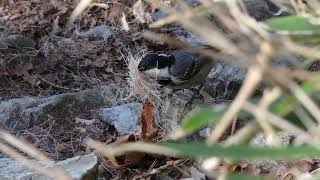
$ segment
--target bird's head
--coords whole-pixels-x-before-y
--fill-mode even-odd
[[[173,56],[171,55],[159,54],[153,53],[149,53],[144,56],[139,63],[138,67],[139,71],[149,76],[149,77],[159,79],[171,77],[169,75],[169,70],[170,66],[174,63],[175,60]]]

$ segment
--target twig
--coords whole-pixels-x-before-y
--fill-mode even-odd
[[[259,114],[255,114],[256,118],[257,121],[266,134],[268,140],[269,138],[271,143],[272,144],[276,146],[282,145],[280,143],[280,141],[275,132],[275,131],[270,123],[266,120],[267,118],[266,114],[264,113],[257,113]],[[280,88],[276,87],[269,91],[265,91],[265,92],[258,106],[262,109],[266,109],[267,110],[270,105],[271,104],[281,95],[281,91]]]
[[[167,169],[170,167],[174,167],[184,162],[186,160],[181,159],[179,160],[171,161],[167,161],[166,164],[161,166],[157,168],[152,169],[151,171],[141,175],[138,175],[133,177],[133,180],[142,179],[150,177],[150,176],[158,174]]]
[[[215,128],[210,136],[207,140],[208,144],[213,144],[217,142],[223,133],[228,127],[232,121],[232,120],[238,113],[241,109],[244,104],[250,96],[254,93],[255,89],[261,81],[262,80],[264,71],[268,62],[274,54],[275,53],[275,49],[273,48],[269,42],[265,42],[261,44],[261,51],[257,56],[257,60],[259,64],[252,65],[249,69],[245,80],[236,98],[232,103],[227,111],[221,119]]]
[[[285,76],[281,75],[279,75],[279,72],[276,72],[274,70],[270,69],[269,72],[270,75],[274,76],[274,79],[279,82],[286,87],[288,87],[292,92],[295,96],[300,102],[310,113],[318,122],[319,124],[320,122],[320,110],[316,104],[304,91],[299,85],[290,79]],[[277,75],[278,76],[275,76],[275,72]]]
[[[20,140],[14,136],[8,133],[3,130],[0,130],[0,136],[1,138],[9,143],[14,146],[26,153],[32,157],[40,161],[47,161],[48,164],[52,165],[55,163],[47,157],[36,148],[33,146],[21,140]]]
[[[314,140],[311,135],[302,129],[290,123],[286,120],[271,113],[264,109],[258,107],[248,102],[246,102],[243,108],[255,115],[259,114],[260,113],[265,113],[267,117],[266,119],[272,124],[282,129],[294,134],[305,137],[308,141],[306,143],[310,144],[314,146],[319,147],[319,145],[320,143]]]
[[[45,83],[49,84],[49,85],[54,87],[58,89],[69,90],[76,91],[80,91],[80,89],[74,89],[65,87],[55,84],[51,82],[50,82],[41,76],[39,75],[36,77]]]
[[[259,130],[258,126],[256,122],[251,122],[239,130],[232,136],[231,136],[226,140],[222,143],[226,146],[237,145],[242,142],[246,139],[257,133]]]
[[[232,121],[233,119],[241,109],[245,102],[251,95],[254,92],[255,88],[261,80],[262,78],[262,71],[260,67],[258,66],[253,66],[248,70],[248,74],[236,98],[232,103],[227,111],[216,126],[212,133],[208,139],[207,141],[209,144],[213,144],[217,142],[223,133],[228,127]]]
[[[234,134],[236,130],[237,120],[239,118],[234,118],[233,123],[232,121],[231,133],[229,134],[233,135],[234,135]]]

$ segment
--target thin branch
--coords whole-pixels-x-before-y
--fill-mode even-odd
[[[294,125],[286,120],[271,113],[264,109],[258,107],[248,102],[246,102],[243,108],[255,115],[259,114],[260,113],[265,113],[269,122],[275,126],[280,128],[293,134],[294,134],[305,137],[307,141],[306,143],[310,144],[314,146],[319,147],[320,143],[317,141],[308,133],[302,129]]]
[[[247,77],[246,78],[236,98],[232,103],[227,111],[216,126],[207,141],[209,144],[213,144],[217,142],[221,136],[225,131],[231,123],[234,117],[236,117],[238,113],[239,112],[246,101],[251,95],[255,90],[255,87],[259,84],[262,79],[262,69],[258,66],[252,66],[248,71]]]
[[[32,157],[40,161],[47,161],[48,164],[52,165],[55,163],[51,160],[45,155],[36,148],[30,144],[23,141],[8,133],[3,130],[0,130],[0,137],[4,140],[6,141],[13,146],[14,146],[19,149],[26,153]]]

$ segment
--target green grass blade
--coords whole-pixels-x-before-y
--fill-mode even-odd
[[[210,146],[205,143],[194,142],[182,143],[172,142],[155,144],[151,143],[135,142],[137,143],[132,143],[122,144],[118,146],[114,147],[109,147],[105,151],[112,155],[121,155],[127,152],[142,152],[165,155],[173,157],[183,157],[194,158],[194,159],[211,157],[226,158],[233,160],[285,160],[307,158],[315,158],[320,157],[320,150],[316,148],[309,146],[290,147],[274,148],[257,148],[245,146],[236,146],[224,147],[220,145],[214,145]]]
[[[320,157],[320,150],[313,147],[307,146],[294,147],[278,148],[258,148],[237,146],[229,147],[224,147],[217,145],[210,146],[204,143],[189,143],[167,143],[159,144],[160,146],[170,148],[179,153],[183,155],[196,158],[205,157],[211,157],[213,156],[223,158],[227,158],[237,160],[256,159],[277,160],[294,159],[312,157]]]
[[[231,174],[226,177],[227,180],[267,180],[267,179],[271,180],[271,179],[269,176],[268,178],[263,176],[256,176],[244,174],[240,173],[241,174]],[[275,177],[274,179],[276,179]]]
[[[288,114],[293,111],[296,106],[298,105],[298,101],[294,96],[293,94],[289,94],[286,98],[281,99],[271,106],[271,111],[277,115],[282,116],[284,116]],[[300,87],[306,92],[304,93],[310,94],[314,93],[317,89],[318,80],[312,79],[307,81],[305,81]]]
[[[297,42],[304,43],[315,43],[320,42],[320,28],[319,24],[313,23],[312,23],[310,18],[299,16],[286,16],[288,17],[274,18],[265,21],[265,25],[266,24],[273,30],[282,34],[290,35],[292,39]]]
[[[211,108],[202,108],[200,109],[199,109],[190,113],[183,121],[181,126],[181,130],[185,133],[191,133],[209,124],[210,123],[216,123],[223,115],[226,109],[224,108],[220,110],[215,110]]]

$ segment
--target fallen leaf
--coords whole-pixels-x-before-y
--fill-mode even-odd
[[[63,144],[58,144],[57,147],[58,152],[62,153],[66,153],[68,150],[68,148]]]
[[[149,102],[146,102],[143,107],[143,110],[141,114],[141,126],[142,130],[141,134],[142,140],[144,140],[145,141],[150,140],[157,135],[157,129],[153,126],[155,126],[155,108],[153,104]]]
[[[124,10],[123,6],[122,6],[119,4],[115,3],[115,5],[114,3],[111,9],[111,12],[109,14],[107,18],[107,21],[112,24],[116,23],[119,18],[120,20],[120,18],[122,14],[123,12],[124,14]]]
[[[99,154],[101,156],[101,160],[103,167],[107,169],[111,169],[116,171],[119,173],[123,172],[126,168],[131,167],[133,167],[141,164],[142,161],[143,163],[143,158],[145,157],[145,153],[137,152],[130,152],[120,156],[116,157],[112,156],[108,156],[106,157]],[[133,135],[124,135],[126,136],[121,136],[116,139],[116,141],[108,144],[110,145],[117,145],[130,142],[134,142],[136,141],[136,137]]]

